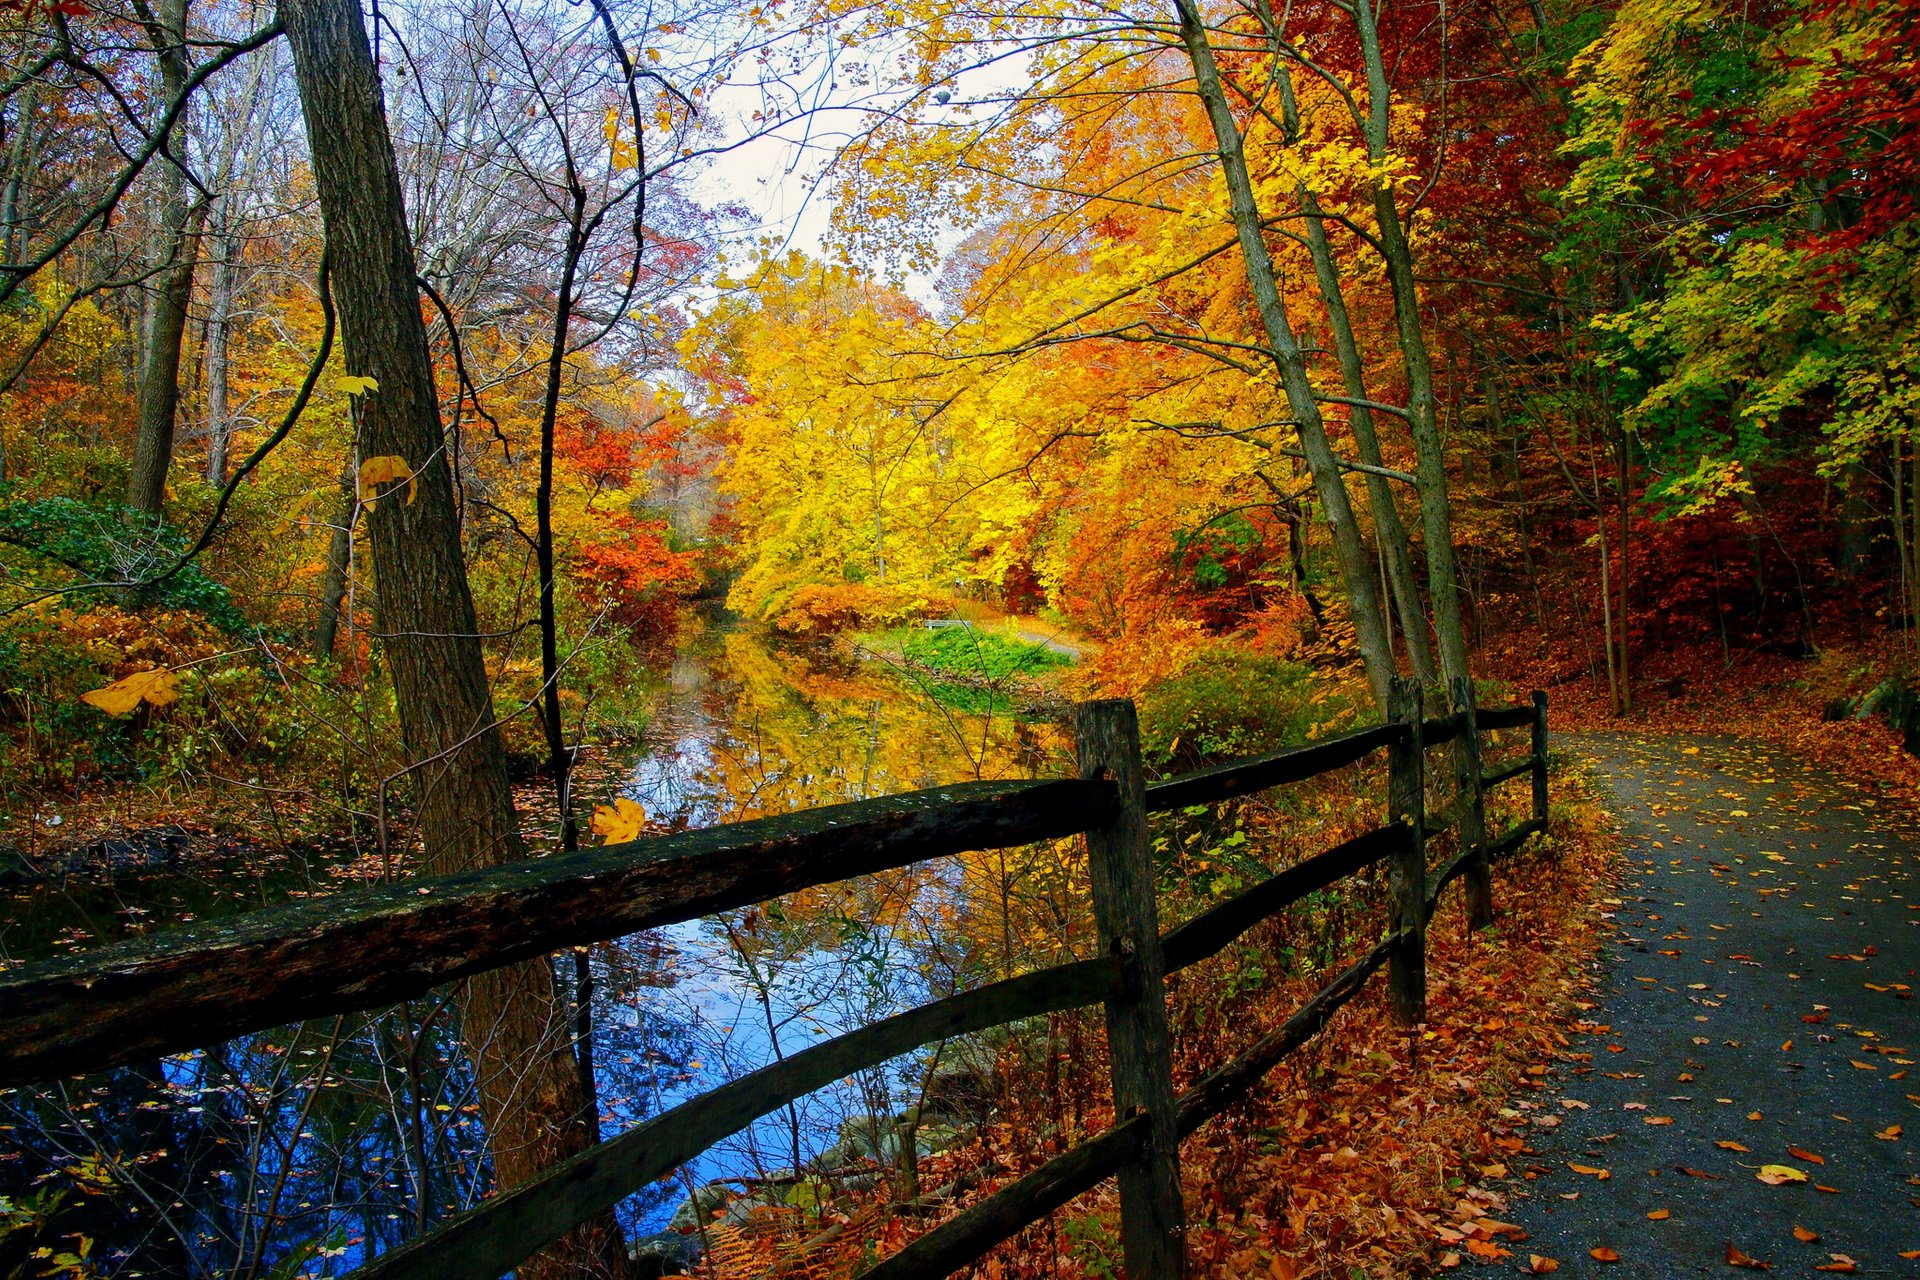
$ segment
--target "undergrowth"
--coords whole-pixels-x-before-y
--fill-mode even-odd
[[[1260,1088],[1183,1143],[1182,1166],[1193,1274],[1233,1280],[1410,1276],[1502,1255],[1498,1218],[1527,1141],[1505,1104],[1570,1054],[1566,1029],[1595,940],[1595,901],[1607,888],[1614,845],[1612,827],[1583,776],[1559,771],[1549,835],[1495,869],[1496,926],[1483,936],[1468,935],[1454,889],[1429,927],[1427,1022],[1411,1032],[1397,1025],[1378,977],[1315,1039],[1269,1074]],[[875,1193],[843,1200],[824,1212],[761,1207],[744,1224],[720,1231],[704,1274],[852,1275],[944,1218],[1032,1170],[1112,1123],[1100,1013],[1096,1008],[1039,1019],[1001,1051],[993,1117],[967,1145],[920,1161],[919,1186],[942,1190],[908,1205]],[[1380,936],[1384,879],[1359,877],[1300,903],[1169,984],[1178,1089],[1184,1089],[1281,1021]],[[1157,829],[1165,926],[1239,890],[1259,868],[1293,862],[1377,822],[1376,776],[1361,787],[1347,770],[1307,796],[1216,811]],[[999,1279],[1117,1277],[1121,1272],[1117,1194],[1111,1180],[997,1249],[974,1272]],[[1489,818],[1497,831],[1518,817],[1525,789],[1505,788]]]

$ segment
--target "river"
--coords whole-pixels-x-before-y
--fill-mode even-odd
[[[444,996],[370,1014],[288,1027],[91,1077],[0,1096],[0,1274],[37,1248],[88,1252],[84,1264],[108,1275],[249,1277],[340,1274],[481,1198],[492,1188],[485,1138],[448,1000]],[[784,901],[594,947],[594,1054],[603,1132],[613,1133],[717,1083],[825,1036],[1013,967],[1026,936],[1076,910],[1047,860],[985,855],[798,894]],[[956,709],[981,705],[879,662],[838,663],[781,651],[738,629],[696,624],[658,674],[640,743],[603,751],[582,774],[581,809],[625,795],[645,807],[651,831],[703,826],[962,780],[1059,774],[1067,768],[1064,733],[1049,723]],[[192,868],[16,887],[0,899],[0,953],[15,962],[64,953],[125,933],[131,923],[222,914],[330,889],[353,849],[345,843],[195,861]],[[698,1159],[675,1180],[638,1191],[618,1211],[631,1236],[658,1233],[694,1189],[719,1181],[739,1188],[816,1163],[821,1154],[918,1095],[926,1067],[913,1057],[855,1078],[762,1121]],[[827,1164],[858,1153],[842,1144]]]

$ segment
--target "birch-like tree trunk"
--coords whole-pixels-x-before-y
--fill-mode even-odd
[[[189,201],[187,177],[178,155],[162,163],[158,171],[160,219],[155,238],[155,275],[150,285],[127,496],[128,505],[157,515],[163,507],[167,477],[172,462],[179,395],[179,374],[197,254],[197,226],[206,213],[203,202]],[[191,70],[186,43],[187,0],[164,0],[158,13],[139,0],[135,6],[147,31],[158,64],[164,104],[177,102],[184,93]]]
[[[1372,558],[1362,542],[1341,471],[1330,444],[1302,351],[1278,287],[1240,136],[1196,0],[1174,0],[1181,38],[1193,67],[1196,89],[1213,129],[1247,277],[1330,532],[1356,630],[1360,651],[1377,705],[1384,710],[1394,669],[1383,610],[1373,578]]]

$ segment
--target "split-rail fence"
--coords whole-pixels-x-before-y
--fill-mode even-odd
[[[1185,1273],[1178,1141],[1224,1109],[1312,1036],[1384,965],[1396,1015],[1409,1026],[1424,1019],[1426,928],[1447,885],[1464,876],[1468,925],[1492,922],[1490,866],[1547,826],[1546,695],[1519,706],[1477,710],[1465,681],[1454,683],[1449,715],[1426,719],[1418,684],[1395,681],[1387,722],[1309,745],[1145,784],[1132,703],[1096,701],[1075,708],[1079,778],[963,784],[821,808],[486,869],[379,886],[136,938],[0,975],[0,1088],[98,1070],[319,1016],[376,1008],[509,963],[766,900],[792,891],[940,857],[1085,833],[1100,952],[1093,958],[1024,974],[932,1002],[827,1040],[683,1103],[483,1203],[360,1268],[361,1280],[489,1280],[756,1119],[817,1089],[930,1043],[1058,1011],[1104,1004],[1116,1124],[926,1233],[864,1274],[870,1280],[946,1276],[1107,1178],[1118,1176],[1126,1274],[1139,1280],[1169,1280]],[[1388,869],[1386,935],[1270,1033],[1175,1096],[1164,990],[1165,976],[1206,959],[1291,903],[1384,861]],[[1294,865],[1163,935],[1158,927],[1148,815],[1308,780],[1384,750],[1389,758],[1386,824]],[[1484,829],[1487,790],[1525,774],[1532,779],[1530,816],[1494,839]],[[1436,816],[1425,811],[1427,750],[1449,744],[1453,798]],[[1530,750],[1488,769],[1482,733],[1530,728]],[[1427,840],[1451,828],[1458,852],[1436,870],[1427,868]]]

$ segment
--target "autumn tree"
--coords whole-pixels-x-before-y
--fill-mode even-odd
[[[416,271],[377,75],[358,7],[352,0],[286,0],[280,11],[293,52],[350,372],[372,380],[359,420],[361,453],[372,462],[394,459],[399,466],[378,473],[401,481],[368,516],[379,592],[379,618],[409,750],[428,865],[441,871],[496,864],[524,856],[467,581],[436,388],[417,297]],[[481,1098],[500,1182],[511,1187],[585,1147],[589,1139],[566,1013],[549,960],[541,958],[466,980],[462,997],[463,1032],[477,1065]],[[581,1229],[523,1269],[535,1275],[618,1274],[625,1265],[620,1233],[609,1217]]]

